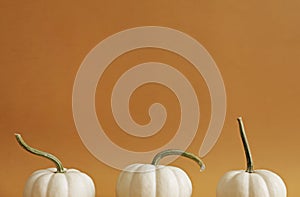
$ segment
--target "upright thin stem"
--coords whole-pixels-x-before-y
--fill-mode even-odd
[[[243,144],[246,157],[247,163],[247,167],[246,172],[251,173],[255,172],[254,171],[253,166],[253,162],[250,149],[249,144],[247,140],[246,134],[245,131],[243,122],[241,117],[240,117],[236,120],[238,120],[240,130],[240,134],[242,139]]]
[[[151,164],[154,165],[158,165],[159,161],[164,157],[171,155],[178,155],[186,157],[195,161],[200,167],[200,171],[203,171],[205,169],[205,165],[200,158],[195,155],[191,153],[180,150],[174,149],[169,149],[164,151],[163,151],[157,154],[153,159]]]
[[[62,163],[58,158],[51,154],[47,153],[43,151],[41,151],[31,147],[25,143],[20,134],[15,134],[17,141],[24,149],[33,154],[44,157],[54,162],[56,166],[57,170],[57,172],[62,173],[66,172],[65,171],[64,167],[63,167]]]

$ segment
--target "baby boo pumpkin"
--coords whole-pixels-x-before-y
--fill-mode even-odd
[[[243,143],[247,161],[247,167],[246,171],[242,170],[231,171],[226,173],[220,180],[217,187],[217,197],[286,197],[286,188],[284,183],[282,179],[276,174],[270,171],[266,170],[253,170],[253,163],[248,143],[245,132],[243,123],[241,118],[238,118],[239,125],[240,129],[240,132]]]
[[[18,142],[23,148],[32,153],[49,159],[55,163],[56,168],[51,168],[35,171],[28,179],[24,188],[23,197],[95,197],[95,189],[94,184],[91,178],[87,175],[75,169],[68,169],[64,168],[61,162],[54,156],[50,154],[33,148],[27,145],[23,140],[20,134],[15,134],[16,138]]]
[[[166,150],[159,153],[155,156],[151,164],[133,164],[128,166],[123,170],[119,176],[116,188],[116,196],[119,197],[190,197],[192,193],[192,184],[188,176],[182,169],[172,166],[168,166],[158,165],[159,160],[164,157],[170,155],[180,155],[191,159],[197,162],[200,166],[202,171],[206,168],[200,158],[190,153],[184,152],[185,151],[170,149],[172,150]]]

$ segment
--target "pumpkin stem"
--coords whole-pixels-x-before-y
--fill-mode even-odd
[[[31,147],[25,143],[20,134],[15,134],[17,141],[24,149],[33,154],[44,157],[54,162],[56,166],[57,170],[57,172],[62,173],[66,172],[65,171],[64,167],[63,167],[62,163],[58,158],[53,155],[36,149]]]
[[[193,160],[198,163],[198,164],[200,167],[200,171],[203,171],[205,169],[205,165],[199,157],[191,153],[180,150],[174,149],[170,149],[163,151],[157,154],[153,159],[151,164],[154,165],[158,165],[159,162],[163,157],[171,155],[178,155],[186,157]]]
[[[247,140],[246,134],[245,131],[243,122],[241,117],[240,117],[236,120],[238,120],[240,130],[240,134],[242,139],[243,144],[246,157],[247,163],[247,167],[246,172],[251,173],[255,172],[254,171],[253,166],[253,162],[250,149],[249,144]]]

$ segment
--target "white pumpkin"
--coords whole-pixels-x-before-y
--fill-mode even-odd
[[[254,170],[252,158],[249,146],[246,136],[243,123],[241,118],[238,118],[241,136],[243,143],[247,161],[247,170],[240,170],[232,171],[225,173],[218,183],[216,197],[287,197],[287,192],[286,187],[283,180],[276,174],[270,171],[266,170]]]
[[[190,158],[194,160],[200,165],[203,171],[205,167],[201,160],[193,154],[184,152],[180,150],[166,150],[156,155],[156,156],[153,160],[152,164],[133,164],[126,167],[121,173],[118,178],[116,189],[116,196],[119,197],[190,197],[192,194],[192,184],[190,179],[186,173],[181,169],[173,166],[169,166],[157,165],[159,160],[163,157],[169,155],[181,155]]]
[[[217,197],[286,197],[286,188],[284,183],[280,177],[276,174],[270,171],[266,170],[255,170],[254,172],[250,173],[243,170],[238,170],[232,171],[226,173],[220,180],[218,184],[217,191]]]
[[[65,169],[65,173],[58,173],[56,168],[47,168],[49,169],[44,169],[36,171],[29,177],[24,188],[23,197],[95,197],[95,191],[94,184],[91,178],[87,175],[75,169]]]
[[[41,151],[31,147],[24,142],[20,134],[15,134],[17,140],[20,145],[26,150],[36,155],[44,157],[54,162],[57,168],[51,168],[35,171],[28,179],[26,183],[24,188],[23,197],[95,197],[95,187],[92,179],[86,174],[79,171],[75,169],[68,169],[64,168],[60,160],[51,154]]]

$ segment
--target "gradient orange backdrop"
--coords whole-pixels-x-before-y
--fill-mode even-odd
[[[300,99],[299,74],[300,56],[300,2],[295,0],[255,1],[248,2],[234,0],[224,1],[75,1],[52,1],[1,1],[0,61],[1,67],[0,88],[1,92],[0,103],[1,159],[0,174],[1,180],[0,195],[7,197],[21,197],[25,182],[33,171],[53,166],[50,161],[28,154],[19,147],[14,138],[14,132],[20,132],[29,145],[51,152],[63,161],[65,167],[81,169],[94,179],[98,197],[113,197],[119,171],[106,166],[90,154],[81,141],[74,124],[72,113],[72,88],[77,71],[83,59],[93,47],[108,36],[129,28],[148,25],[170,27],[186,33],[198,40],[210,53],[216,62],[224,79],[227,95],[227,114],[224,128],[218,142],[212,151],[204,159],[208,169],[201,174],[197,165],[181,157],[171,164],[181,167],[189,174],[194,186],[193,196],[214,197],[218,180],[226,171],[245,168],[245,159],[238,132],[237,117],[243,116],[256,168],[272,169],[283,178],[287,186],[288,196],[295,197],[300,195],[299,179],[300,145],[299,141],[300,121],[299,103]],[[110,66],[103,81],[104,85],[97,88],[97,113],[111,113],[100,98],[106,97],[104,90],[112,85],[110,77],[120,72],[114,68],[114,64],[132,65],[149,60],[163,61],[182,69],[197,87],[197,92],[200,96],[201,118],[199,131],[188,150],[197,154],[208,124],[210,115],[210,100],[206,86],[202,78],[193,77],[191,66],[177,55],[156,49],[143,49],[121,56]],[[117,143],[129,149],[142,151],[152,149],[168,140],[173,134],[170,130],[178,125],[178,106],[172,94],[162,87],[150,86],[146,93],[144,89],[137,92],[132,101],[132,112],[138,121],[146,123],[144,107],[159,98],[151,97],[151,93],[160,92],[160,102],[168,104],[168,113],[175,114],[165,127],[166,134],[162,131],[159,138],[149,138],[149,143],[121,134],[108,115],[102,122],[108,127],[107,134]],[[125,144],[124,138],[131,143]]]

